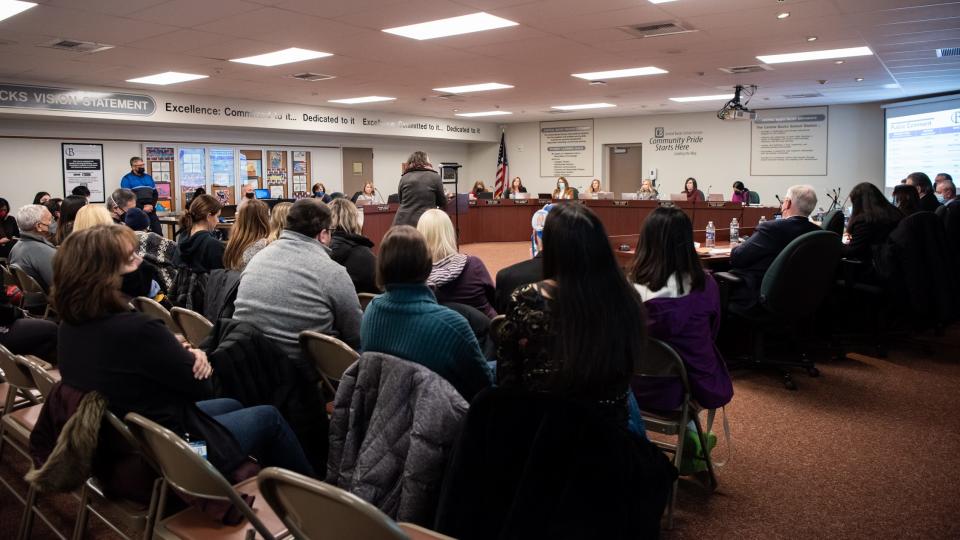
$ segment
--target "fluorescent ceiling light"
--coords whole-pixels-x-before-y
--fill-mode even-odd
[[[777,19],[781,19],[780,20],[788,18],[790,15],[790,13],[788,12],[782,12],[777,15]]]
[[[397,99],[393,97],[373,96],[366,96],[362,97],[348,98],[343,99],[327,100],[332,103],[349,104],[358,104],[379,102],[392,101]]]
[[[508,115],[512,114],[511,112],[498,110],[494,110],[492,111],[488,111],[468,113],[456,113],[456,116],[467,117],[480,117],[491,116]]]
[[[229,60],[233,62],[264,66],[273,66],[291,63],[331,56],[333,55],[330,53],[309,50],[294,47],[286,49],[249,57],[234,59]]]
[[[605,71],[585,73],[581,73],[571,74],[575,77],[587,80],[596,80],[629,77],[669,73],[667,71],[653,66],[632,68],[625,69]]]
[[[674,0],[649,0],[650,3],[657,4],[666,3],[676,1]]]
[[[166,72],[128,80],[125,82],[160,85],[166,85],[189,81],[206,78],[209,76],[203,75],[175,72]]]
[[[578,110],[589,109],[606,108],[615,107],[616,105],[608,103],[590,103],[586,104],[568,105],[556,106],[552,106],[551,109],[562,110]]]
[[[419,40],[424,40],[509,27],[518,25],[518,23],[483,12],[473,14],[431,21],[422,23],[399,27],[383,29],[383,32]]]
[[[471,92],[484,91],[514,88],[514,86],[493,82],[489,83],[484,83],[469,85],[451,87],[435,88],[432,90],[439,92],[458,94]]]
[[[756,58],[765,63],[770,64],[804,61],[830,59],[872,55],[873,53],[867,46],[850,48],[825,50],[771,55],[756,56]]]
[[[36,3],[17,0],[0,0],[0,21],[12,17],[37,5]]]
[[[672,97],[668,99],[672,101],[684,103],[687,102],[712,101],[717,100],[728,100],[733,98],[734,94],[720,94],[718,95],[690,96],[686,97]]]

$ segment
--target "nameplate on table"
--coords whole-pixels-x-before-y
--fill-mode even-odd
[[[489,199],[491,200],[486,200],[485,203],[488,206],[497,205],[501,204],[501,200],[499,199]]]
[[[659,206],[663,208],[671,208],[675,207],[675,206],[674,202],[670,201],[659,201]]]
[[[514,205],[525,205],[529,204],[529,200],[527,199],[514,199]]]
[[[625,207],[629,206],[629,201],[625,200],[613,200],[614,206]]]
[[[389,211],[390,207],[389,205],[377,205],[376,208],[379,211]]]
[[[717,208],[721,208],[725,205],[724,201],[707,201],[708,208],[709,207]]]

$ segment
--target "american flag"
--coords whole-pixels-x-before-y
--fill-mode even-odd
[[[506,187],[508,166],[507,153],[505,143],[505,133],[501,133],[501,138],[498,159],[495,186],[495,198],[501,198]]]

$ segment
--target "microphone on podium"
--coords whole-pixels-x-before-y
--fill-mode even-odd
[[[783,203],[778,194],[775,194],[775,197],[779,204],[782,205]]]

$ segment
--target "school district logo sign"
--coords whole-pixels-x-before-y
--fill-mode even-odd
[[[662,127],[655,127],[655,132],[654,137],[657,138],[663,138],[665,135],[665,129]]]

